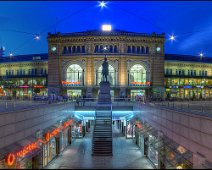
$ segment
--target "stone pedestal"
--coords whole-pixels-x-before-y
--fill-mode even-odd
[[[87,87],[86,94],[86,98],[92,98],[93,96],[92,91],[92,87]]]
[[[111,104],[111,100],[110,87],[110,83],[108,82],[101,82],[100,85],[100,89],[98,101],[98,104]]]
[[[126,88],[122,88],[124,87],[120,88],[119,98],[120,97],[126,97]]]

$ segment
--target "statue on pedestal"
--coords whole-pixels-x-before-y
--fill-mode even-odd
[[[104,61],[102,65],[102,72],[103,78],[103,82],[107,82],[107,77],[109,72],[108,69],[108,64],[106,56],[105,55]]]

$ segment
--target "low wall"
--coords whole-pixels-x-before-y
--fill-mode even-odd
[[[69,116],[73,113],[74,109],[74,104],[72,103],[56,103],[54,104],[46,104],[42,105],[32,108],[21,110],[10,112],[1,112],[0,115],[0,149],[9,145],[25,138],[34,134],[35,134],[36,131],[44,129],[56,123],[57,121],[62,120]]]
[[[212,118],[207,117],[205,116],[195,115],[191,113],[187,112],[183,112],[159,107],[152,105],[147,105],[135,104],[134,109],[139,117],[147,122],[152,126],[158,130],[163,132],[163,134],[177,143],[183,146],[192,152],[193,152],[193,158],[194,168],[203,168],[207,161],[212,162]]]

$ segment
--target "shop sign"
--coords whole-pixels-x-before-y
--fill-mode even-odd
[[[22,86],[18,86],[21,88],[28,88],[30,86],[24,85]]]
[[[170,86],[170,88],[178,88],[178,86],[174,85],[176,86]]]
[[[29,153],[30,152],[38,148],[39,148],[39,146],[37,142],[33,142],[35,143],[32,143],[26,146],[21,150],[16,153],[10,153],[6,156],[5,161],[8,166],[13,166],[15,162],[17,157],[23,157]]]
[[[138,86],[150,86],[150,82],[133,82],[135,81],[131,82],[131,85],[135,86],[133,85]]]
[[[45,87],[41,85],[38,85],[34,86],[34,88],[43,88]]]
[[[204,86],[195,86],[198,88],[204,88]]]
[[[192,86],[188,85],[187,86],[183,86],[183,88],[192,88]]]
[[[51,132],[46,133],[44,136],[46,142],[48,142],[51,138],[56,136],[59,132],[69,126],[73,121],[71,120],[64,122],[63,125],[55,129]]]
[[[75,82],[72,82],[62,81],[62,85],[65,87],[74,86],[79,86],[81,83],[79,81]]]
[[[18,156],[19,157],[24,157],[30,152],[37,149],[38,147],[39,149],[39,144],[38,142],[39,142],[44,143],[48,142],[51,138],[55,136],[62,130],[69,126],[73,121],[74,120],[69,120],[65,122],[64,121],[63,125],[53,130],[53,131],[46,134],[45,133],[45,138],[46,142],[41,139],[38,139],[38,141],[30,144],[26,146],[21,150],[16,153],[10,153],[6,156],[5,161],[7,165],[11,167],[12,166],[13,166]]]

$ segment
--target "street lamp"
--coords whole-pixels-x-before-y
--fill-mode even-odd
[[[173,42],[174,41],[176,40],[176,36],[174,36],[173,34],[169,36],[169,40]]]
[[[106,2],[102,1],[98,3],[100,4],[99,5],[101,8],[102,10],[104,7],[108,7],[106,5]]]
[[[199,55],[201,60],[202,60],[202,57],[204,57],[204,53],[203,55],[202,50]]]

